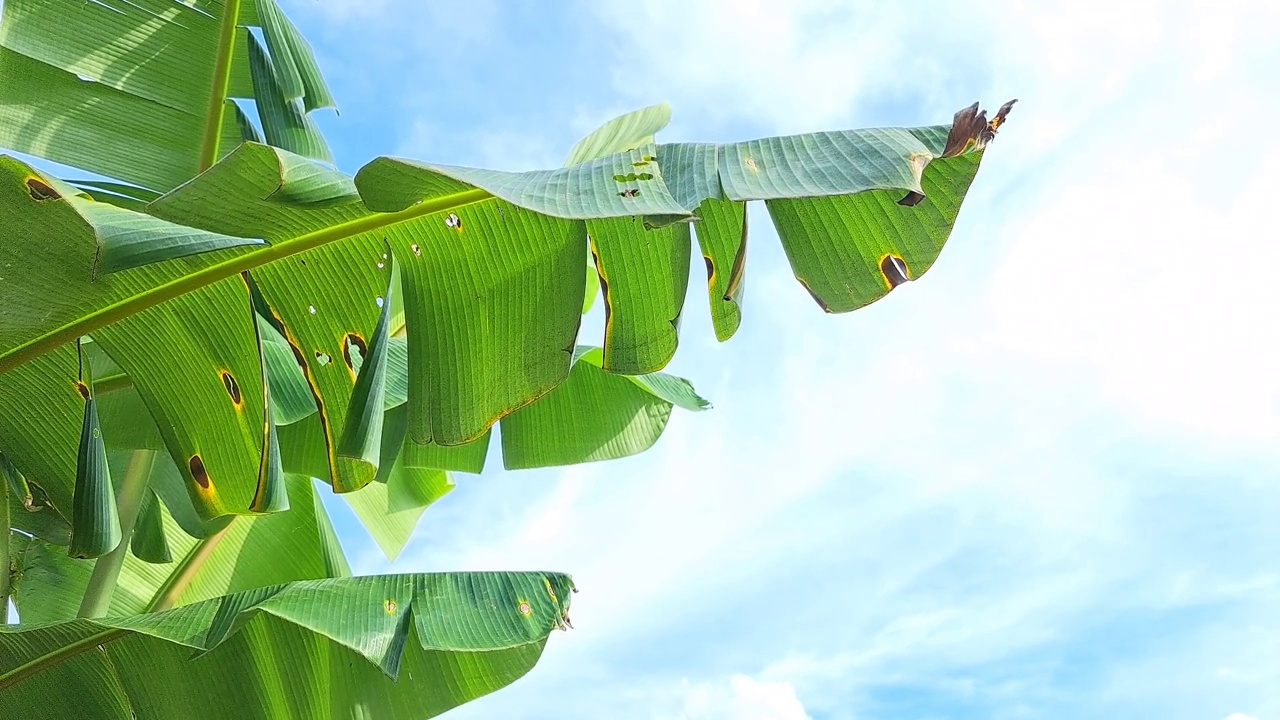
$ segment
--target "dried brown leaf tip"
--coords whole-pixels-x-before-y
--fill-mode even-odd
[[[941,157],[946,158],[956,156],[971,149],[980,150],[997,134],[998,129],[1005,121],[1006,117],[1017,100],[1015,99],[1007,102],[999,108],[994,117],[988,120],[986,110],[979,110],[979,104],[975,103],[957,112],[943,152]]]

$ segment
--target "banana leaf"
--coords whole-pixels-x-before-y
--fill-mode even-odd
[[[200,718],[431,717],[504,686],[524,675],[538,660],[551,630],[566,627],[572,580],[561,574],[492,572],[361,577],[307,581],[263,587],[162,612],[0,627],[0,717],[105,719]]]

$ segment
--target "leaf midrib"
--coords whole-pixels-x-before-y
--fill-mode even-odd
[[[468,190],[423,201],[401,211],[368,215],[315,231],[222,261],[102,308],[24,343],[0,355],[0,373],[6,372],[93,331],[195,290],[272,262],[337,241],[412,220],[438,212],[457,208],[493,197],[490,193],[478,188]]]
[[[226,0],[220,29],[218,53],[216,58],[208,108],[205,119],[199,163],[200,172],[206,169],[216,162],[230,81],[232,59],[234,52],[235,31],[238,25],[241,0]]]
[[[117,628],[113,628],[100,631],[68,645],[61,646],[0,675],[0,690],[4,690],[45,669],[93,648],[106,644],[126,635],[131,631]]]

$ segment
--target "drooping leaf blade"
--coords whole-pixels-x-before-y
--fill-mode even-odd
[[[534,468],[615,459],[643,452],[655,443],[665,428],[674,404],[699,411],[710,405],[695,393],[688,381],[663,374],[628,376],[611,374],[602,369],[603,354],[600,348],[580,347],[569,379],[546,396],[504,418],[501,425],[504,464],[507,469]]]
[[[172,562],[173,557],[164,532],[164,522],[162,504],[154,491],[148,488],[145,495],[131,535],[130,548],[133,556],[145,562],[156,564],[166,564]]]
[[[357,374],[337,448],[338,462],[343,465],[335,475],[335,491],[350,492],[366,485],[377,476],[382,453],[383,422],[388,370],[388,348],[390,337],[390,317],[394,286],[394,253],[388,249],[384,261],[387,277],[386,293],[380,299],[381,311],[373,333],[364,347],[355,346],[352,339],[344,350],[344,354],[353,361]],[[362,359],[357,362],[357,351]]]
[[[71,533],[68,554],[76,558],[95,558],[109,553],[120,543],[122,535],[106,454],[96,410],[96,403],[90,383],[83,385],[84,403],[83,420],[77,465],[75,489],[72,504]]]
[[[165,612],[65,622],[48,626],[0,626],[0,713],[7,717],[181,717],[193,719],[344,716],[367,711],[378,717],[431,717],[510,683],[533,667],[551,630],[563,626],[571,584],[567,576],[544,573],[459,573],[434,575],[382,576],[301,582],[258,589]],[[99,680],[92,693],[49,692],[53,687],[80,687],[91,676]],[[33,693],[46,700],[31,704]]]

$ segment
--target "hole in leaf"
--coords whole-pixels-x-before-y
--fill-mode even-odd
[[[225,387],[234,404],[238,406],[242,404],[242,396],[238,384],[232,375],[226,371],[220,372],[224,387]]]
[[[343,348],[344,360],[349,368],[355,371],[355,363],[351,352],[353,348],[359,353],[359,356],[362,362],[367,355],[367,346],[363,338],[357,334],[353,333],[349,333],[344,337]]]
[[[385,263],[383,261],[379,261],[375,264],[378,269],[382,269],[385,267]]]
[[[320,366],[327,366],[332,360],[331,356],[318,350],[315,354],[315,358]]]
[[[384,298],[381,296],[377,296],[375,299],[375,304],[380,308],[382,308],[384,304]]]
[[[891,289],[896,287],[910,280],[907,267],[904,261],[900,257],[893,255],[887,255],[881,260],[880,269]]]
[[[387,599],[384,603],[384,607],[387,613],[391,614],[395,612],[397,607],[397,603],[392,599]]]
[[[317,308],[313,305],[309,305],[308,309],[310,314],[314,316],[317,312]]]
[[[192,477],[199,486],[204,489],[208,489],[211,483],[206,469],[202,460],[197,453],[189,458],[189,469]]]
[[[460,231],[462,230],[462,222],[460,218],[456,213],[450,212],[445,218],[444,222],[445,226]]]
[[[421,246],[417,243],[411,244],[411,250],[415,255],[420,256],[422,252]]]
[[[635,188],[628,188],[618,193],[619,196],[625,199],[633,199],[640,195],[640,190]]]
[[[38,201],[56,200],[61,199],[61,195],[53,188],[39,179],[33,177],[26,180],[27,189],[32,198]]]

